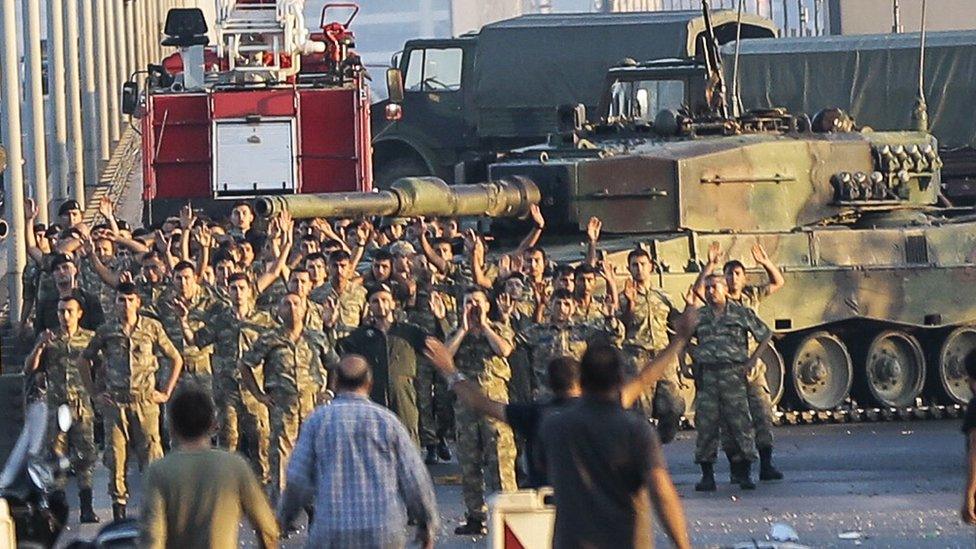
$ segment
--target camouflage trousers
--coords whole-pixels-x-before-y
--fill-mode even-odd
[[[643,394],[635,405],[649,418],[656,417],[661,421],[678,422],[685,411],[685,403],[678,391],[678,366],[676,362],[667,367],[661,377],[653,388]],[[634,377],[654,358],[655,353],[639,347],[627,345],[623,349],[623,353],[626,360],[625,369],[625,374],[628,380]]]
[[[128,445],[131,443],[135,449],[141,470],[152,461],[163,457],[159,428],[160,406],[149,399],[140,399],[129,402],[114,402],[102,409],[107,442],[105,453],[105,464],[110,473],[109,493],[114,503],[126,504],[128,497],[127,472]]]
[[[772,416],[773,406],[765,375],[765,365],[759,361],[747,379],[747,398],[755,436],[755,443],[758,448],[772,448],[773,444],[772,425]],[[730,427],[723,423],[721,430],[721,444],[723,451],[730,455],[734,455],[737,447]]]
[[[298,437],[301,425],[315,409],[317,396],[316,392],[310,391],[295,395],[289,395],[271,394],[276,406],[273,414],[270,414],[271,436],[272,447],[270,454],[270,488],[272,500],[275,501],[285,487],[286,475],[288,463]]]
[[[697,368],[696,379],[697,392],[695,406],[696,413],[695,419],[697,434],[695,456],[695,463],[712,463],[716,460],[721,428],[727,426],[735,446],[733,461],[755,461],[758,457],[753,426],[748,404],[746,375],[739,364],[709,365]]]
[[[418,363],[417,374],[415,381],[419,419],[419,439],[421,446],[429,446],[437,444],[441,438],[448,438],[454,427],[453,393],[447,389],[447,384],[427,359],[421,359]]]
[[[487,517],[486,493],[517,490],[515,471],[516,448],[513,432],[509,426],[493,419],[485,418],[458,403],[456,407],[457,429],[457,452],[461,470],[462,492],[467,514],[472,519],[485,521]],[[489,390],[489,398],[498,399],[492,395]]]
[[[94,410],[85,396],[84,399],[71,399],[66,403],[70,409],[72,413],[72,425],[66,433],[61,431],[58,425],[58,409],[60,405],[65,403],[49,401],[48,406],[47,441],[46,447],[51,449],[52,454],[59,458],[68,457],[76,473],[79,488],[91,488],[94,467],[98,457],[94,439]]]
[[[271,431],[269,413],[268,409],[256,399],[250,391],[230,388],[218,388],[216,391],[218,419],[218,441],[221,446],[232,452],[238,451],[243,436],[245,446],[244,450],[262,485],[267,486],[271,480],[271,469],[269,453]]]

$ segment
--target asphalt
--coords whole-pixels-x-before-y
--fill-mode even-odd
[[[726,464],[717,465],[718,492],[706,494],[693,491],[699,473],[692,461],[695,432],[685,431],[664,450],[684,507],[695,547],[717,547],[766,538],[772,523],[785,523],[796,529],[801,544],[813,547],[963,548],[976,546],[976,529],[959,524],[958,515],[963,469],[963,443],[958,420],[777,427],[777,463],[787,476],[783,481],[761,483],[756,491],[747,492],[728,486]],[[456,478],[459,469],[455,463],[432,466],[442,523],[438,547],[483,547],[488,543],[482,538],[453,536],[453,528],[459,524],[464,511]],[[108,473],[100,466],[96,476],[96,508],[103,519],[110,517],[110,504],[105,489]],[[76,538],[94,536],[97,526],[78,526],[75,509],[61,544]],[[131,514],[138,514],[139,486],[138,472],[133,470]],[[302,547],[306,539],[301,534],[285,542],[284,547]],[[245,533],[241,546],[254,546],[251,536]],[[658,532],[658,546],[667,547],[667,540]],[[73,489],[69,501],[76,502]]]

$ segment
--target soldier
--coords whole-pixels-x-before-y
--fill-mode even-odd
[[[388,284],[392,275],[393,256],[386,248],[380,248],[373,256],[370,270],[365,276],[365,283],[370,285],[381,283]]]
[[[455,529],[455,535],[486,535],[487,508],[485,501],[485,491],[513,491],[517,489],[515,477],[515,461],[516,453],[514,436],[509,426],[495,419],[481,417],[467,407],[458,405],[455,410],[458,423],[458,456],[462,471],[462,490],[467,511],[465,524]],[[465,293],[460,327],[448,340],[446,346],[456,361],[458,371],[468,378],[476,381],[486,396],[494,401],[508,403],[508,382],[512,375],[507,360],[514,348],[514,334],[505,323],[489,321],[488,314],[490,303],[484,290],[474,287]]]
[[[218,301],[206,288],[197,282],[194,265],[187,261],[181,261],[173,268],[171,286],[157,304],[158,315],[170,339],[181,353],[184,360],[184,380],[193,381],[209,394],[213,396],[213,376],[211,366],[212,345],[198,346],[185,341],[183,336],[181,312],[188,311],[187,320],[193,330],[198,330],[210,320],[208,312]]]
[[[67,296],[58,301],[59,327],[55,330],[45,330],[26,360],[25,374],[40,370],[47,375],[48,424],[47,429],[48,446],[58,458],[69,457],[69,445],[72,450],[71,460],[78,479],[80,506],[80,522],[85,523],[96,523],[100,521],[93,508],[92,477],[97,454],[94,439],[94,412],[91,399],[94,390],[89,365],[79,359],[95,333],[81,328],[79,322],[83,314],[81,305],[75,297]],[[71,411],[73,421],[67,433],[61,432],[57,425],[58,408],[66,404]]]
[[[291,269],[288,279],[287,288],[288,292],[299,296],[302,300],[302,309],[305,313],[304,324],[309,331],[320,333],[324,332],[326,327],[325,308],[321,305],[312,301],[308,297],[311,291],[312,285],[308,271],[303,268]],[[330,319],[328,326],[333,326],[334,320]]]
[[[272,450],[270,459],[272,492],[275,497],[283,490],[287,465],[302,423],[311,413],[325,389],[327,381],[323,364],[328,361],[327,350],[321,345],[321,339],[308,331],[305,324],[306,312],[306,299],[289,291],[279,303],[276,312],[280,322],[279,326],[262,334],[240,358],[238,366],[243,386],[254,394],[256,399],[275,413],[270,414]],[[255,373],[263,365],[263,384],[259,385]]]
[[[327,283],[328,277],[328,268],[326,256],[321,252],[316,252],[306,255],[304,262],[304,267],[308,271],[312,285],[309,298],[316,302],[321,304],[328,292],[328,287]]]
[[[39,332],[49,329],[53,330],[59,325],[58,316],[58,303],[61,298],[71,296],[76,298],[83,310],[82,325],[85,329],[93,330],[99,327],[104,321],[104,316],[98,296],[84,291],[79,286],[78,267],[70,255],[58,253],[52,255],[49,262],[55,285],[55,293],[46,295],[38,302],[38,307],[35,328]]]
[[[619,347],[623,334],[623,326],[613,315],[613,311],[608,306],[604,312],[604,320],[599,323],[579,323],[573,321],[576,303],[571,293],[564,289],[554,291],[550,300],[549,315],[550,321],[531,326],[524,335],[518,334],[531,351],[532,359],[532,382],[535,399],[552,396],[545,382],[547,365],[552,359],[564,356],[569,356],[579,360],[592,340],[602,338]],[[542,294],[535,294],[540,299]],[[541,303],[536,310],[542,308]]]
[[[654,263],[650,253],[643,249],[634,249],[628,255],[628,269],[632,277],[626,283],[620,301],[620,318],[625,326],[626,334],[622,348],[629,361],[629,376],[634,376],[643,364],[649,361],[653,356],[667,345],[669,340],[668,327],[669,321],[676,313],[670,297],[662,291],[652,287]],[[677,368],[668,368],[654,389],[648,392],[640,403],[646,415],[657,417],[659,435],[663,443],[670,442],[677,433],[685,404],[677,392]]]
[[[134,443],[142,467],[163,455],[159,431],[159,405],[168,401],[175,387],[182,369],[182,358],[159,322],[140,314],[141,301],[136,288],[132,283],[126,282],[119,285],[116,301],[116,318],[98,329],[83,354],[83,360],[90,362],[102,354],[103,364],[96,377],[101,385],[95,400],[101,407],[110,446],[106,451],[106,464],[110,471],[109,492],[113,502],[113,515],[116,520],[125,518],[128,493],[126,468],[128,444]],[[156,373],[159,367],[156,355],[157,350],[172,363],[172,370],[163,390],[156,390]]]
[[[347,336],[360,325],[366,308],[366,290],[356,278],[355,266],[348,252],[344,251],[336,251],[329,255],[329,280],[327,284],[329,291],[318,303],[324,303],[326,298],[331,297],[336,304],[338,311],[338,317],[334,328],[337,338],[341,339]]]
[[[250,230],[255,217],[253,209],[251,205],[248,201],[239,201],[234,204],[229,216],[229,226],[226,234],[236,238],[243,238]]]
[[[447,439],[454,426],[453,402],[452,395],[445,383],[436,373],[431,363],[423,355],[419,360],[416,381],[420,444],[426,449],[425,463],[432,464],[442,461],[451,461],[451,454]],[[457,307],[452,286],[446,283],[446,277],[424,261],[423,267],[417,274],[417,289],[412,305],[405,310],[407,321],[419,327],[427,333],[452,333],[457,325]]]
[[[419,356],[423,353],[425,333],[419,327],[397,320],[394,315],[396,306],[391,288],[384,283],[370,287],[367,299],[369,310],[369,319],[338,343],[342,354],[352,353],[364,356],[373,369],[374,382],[370,397],[376,402],[389,408],[400,417],[415,443],[419,444],[418,414],[415,381]]]
[[[201,347],[211,345],[215,348],[212,360],[215,393],[218,417],[218,437],[220,445],[231,451],[237,450],[242,432],[248,446],[246,451],[262,483],[267,486],[271,479],[269,455],[270,422],[268,408],[258,401],[252,392],[242,387],[240,373],[237,367],[239,359],[250,349],[261,334],[275,328],[275,323],[270,313],[255,309],[252,287],[244,273],[232,273],[227,282],[229,303],[214,306],[206,315],[209,320],[194,331],[189,321],[189,313],[184,307],[180,312],[181,327],[185,342]],[[254,378],[263,383],[262,371],[254,370]]]
[[[697,343],[691,349],[697,390],[696,407],[696,427],[697,433],[695,459],[702,469],[702,479],[695,486],[696,491],[712,491],[716,489],[713,467],[719,442],[720,427],[727,424],[736,446],[732,469],[733,480],[743,489],[754,489],[755,485],[751,479],[751,464],[757,457],[754,431],[748,405],[746,376],[755,365],[759,354],[771,339],[772,333],[753,311],[727,299],[727,288],[725,276],[714,274],[706,278],[705,295],[708,304],[701,308],[699,323],[695,332]],[[755,352],[749,353],[749,334],[758,342]]]
[[[577,321],[587,322],[598,321],[603,315],[603,310],[609,299],[615,311],[618,307],[618,295],[612,266],[608,261],[601,264],[602,270],[583,262],[574,269],[574,294],[577,304],[575,317]],[[606,292],[602,299],[598,299],[594,294],[598,275],[603,278],[606,286]]]

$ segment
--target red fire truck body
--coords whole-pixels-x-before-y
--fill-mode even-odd
[[[250,48],[225,38],[218,47],[208,46],[194,56],[186,56],[187,46],[166,60],[154,76],[150,70],[149,86],[142,100],[142,142],[144,221],[156,223],[176,214],[187,201],[215,217],[224,214],[237,200],[267,194],[366,191],[371,190],[370,95],[365,73],[350,47],[352,35],[347,29],[348,23],[325,23],[325,13],[331,6],[354,8],[353,4],[330,5],[322,11],[322,32],[304,36],[305,50],[281,47],[284,40],[264,40],[252,9],[249,26],[230,36],[261,43]],[[181,78],[187,59],[201,60],[204,85],[190,87],[200,75]],[[223,33],[233,24],[229,10],[221,21],[218,2],[218,25]],[[251,54],[251,65],[236,65],[227,58],[237,56],[237,62]],[[285,2],[256,4],[280,8]]]

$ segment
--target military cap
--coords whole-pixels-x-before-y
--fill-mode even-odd
[[[58,215],[66,215],[68,211],[73,210],[82,210],[79,202],[73,199],[69,199],[62,203],[58,211]]]

